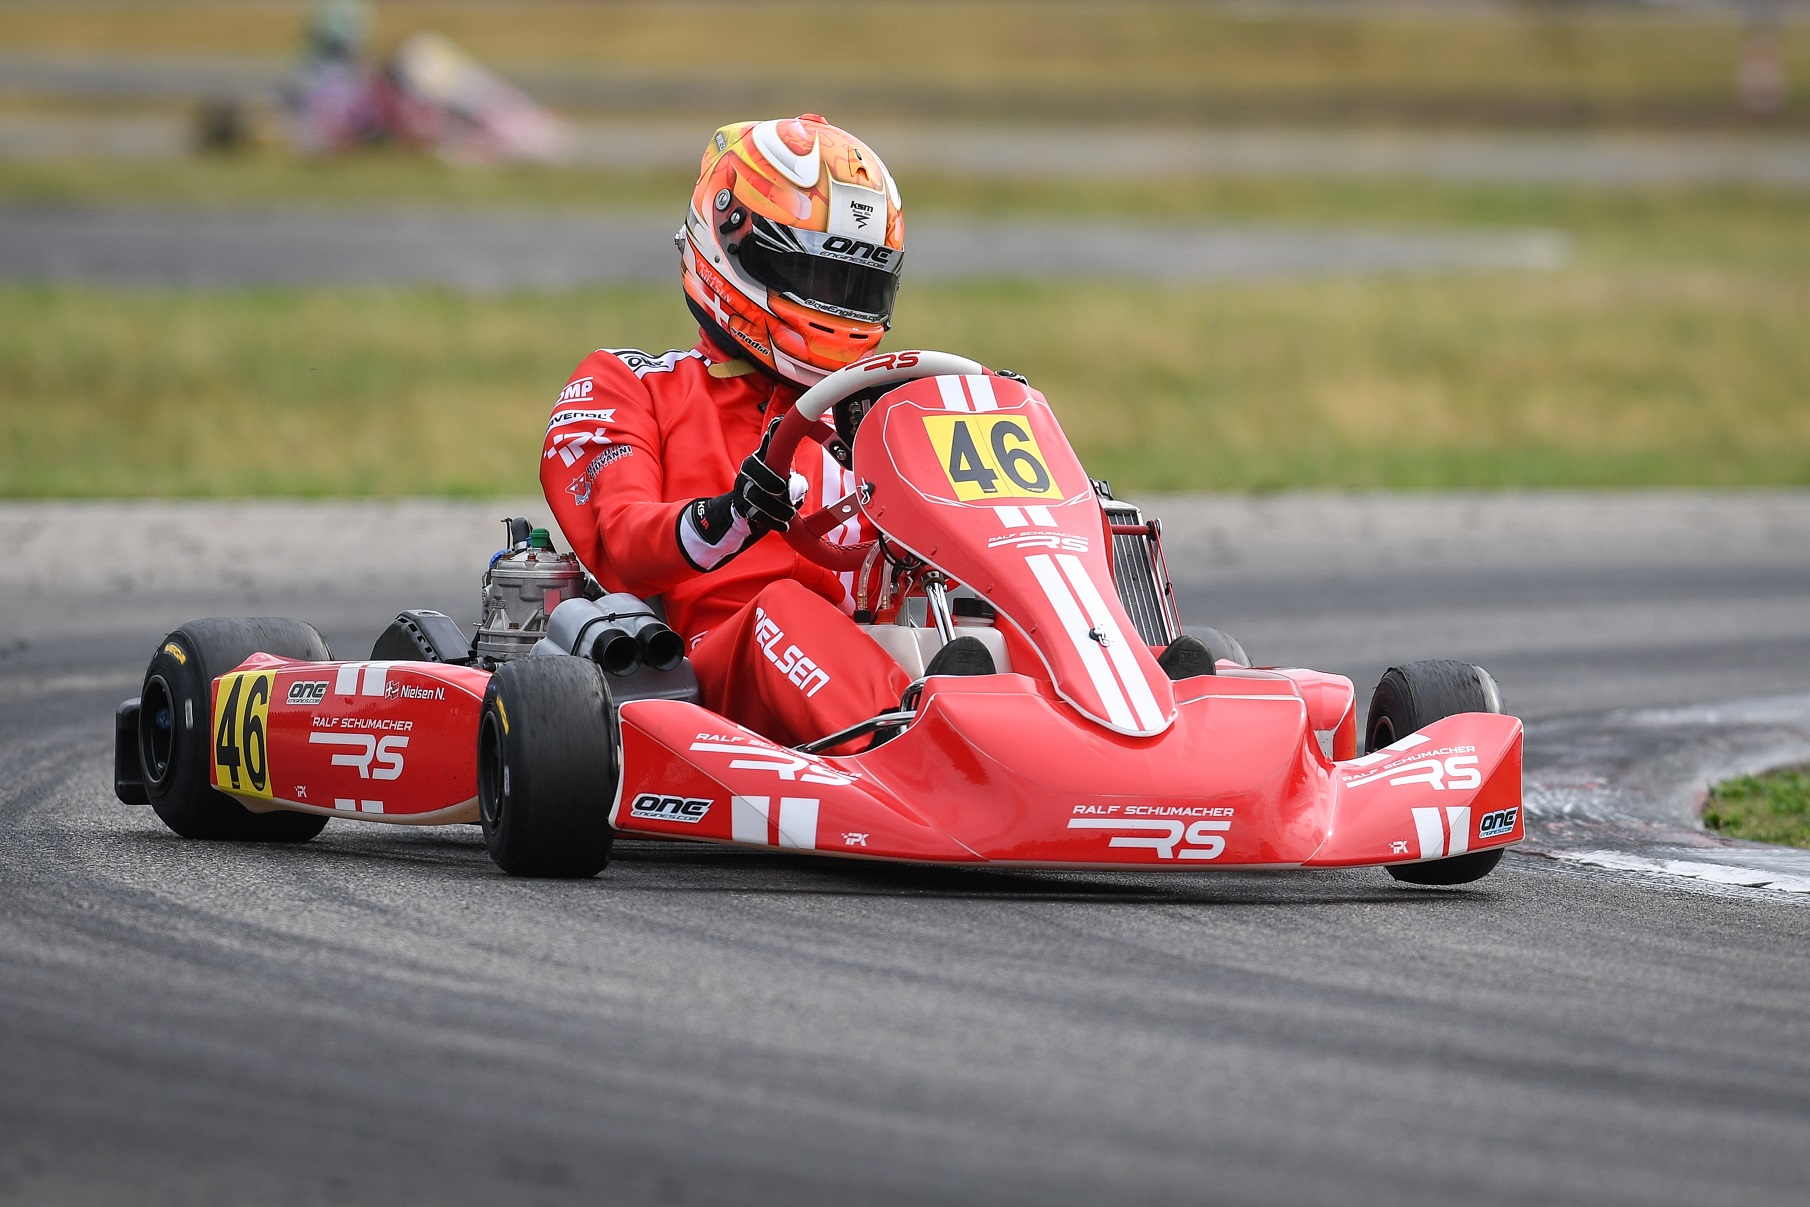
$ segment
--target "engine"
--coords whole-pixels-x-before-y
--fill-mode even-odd
[[[483,577],[479,624],[474,645],[478,657],[499,663],[530,653],[535,645],[547,636],[549,618],[562,602],[573,599],[591,599],[600,594],[573,553],[556,553],[546,528],[530,528],[526,519],[505,520],[510,528],[510,547],[495,554]]]

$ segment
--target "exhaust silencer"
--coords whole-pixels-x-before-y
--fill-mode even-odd
[[[597,601],[580,598],[568,599],[557,606],[549,618],[547,639],[555,646],[577,656],[591,658],[611,674],[625,677],[633,674],[644,664],[666,672],[678,666],[684,659],[683,639],[655,616],[645,602],[627,593],[613,593]]]

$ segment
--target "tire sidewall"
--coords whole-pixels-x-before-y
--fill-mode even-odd
[[[1480,667],[1454,660],[1426,660],[1390,667],[1379,680],[1366,715],[1365,753],[1372,753],[1443,718],[1467,712],[1502,712],[1501,696],[1493,677]]]
[[[155,783],[144,761],[152,717],[141,712],[139,747],[147,795],[154,811],[175,833],[192,838],[225,837],[228,829],[225,818],[212,816],[216,809],[193,807],[205,801],[211,805],[230,804],[244,812],[243,807],[212,790],[207,752],[211,722],[211,679],[202,679],[202,658],[182,630],[169,634],[148,667],[141,693],[141,700],[159,677],[168,689],[171,713],[170,765],[163,780]],[[172,647],[182,650],[183,658],[171,653]]]
[[[614,835],[602,796],[613,799],[620,782],[620,732],[602,670],[589,660],[562,656],[539,656],[499,666],[486,688],[478,732],[480,823],[492,861],[513,876],[588,878],[606,866]]]
[[[172,717],[171,766],[162,783],[153,783],[143,763],[150,717],[140,708],[140,758],[147,796],[156,815],[176,834],[189,839],[279,842],[305,842],[319,833],[329,819],[323,815],[290,810],[255,812],[212,786],[213,681],[258,651],[307,660],[330,659],[331,654],[315,628],[300,622],[258,617],[250,620],[193,620],[166,635],[146,670],[145,689],[161,676],[171,694]]]
[[[1501,693],[1493,677],[1482,667],[1454,660],[1427,660],[1390,667],[1377,684],[1365,722],[1365,753],[1373,753],[1445,717],[1471,712],[1501,713]],[[1453,886],[1478,880],[1492,872],[1502,858],[1502,847],[1447,858],[1386,866],[1389,874],[1398,881],[1428,886]]]
[[[488,850],[499,866],[506,866],[512,855],[515,811],[509,808],[509,797],[521,783],[513,765],[521,761],[520,751],[511,747],[513,739],[503,718],[506,714],[506,704],[499,710],[499,675],[493,674],[487,686],[480,714],[478,763],[480,807],[480,824]]]

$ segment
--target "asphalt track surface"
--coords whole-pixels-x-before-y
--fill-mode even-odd
[[[1810,185],[1810,139],[1800,136],[1701,133],[1430,131],[1100,121],[1102,114],[1049,113],[1028,122],[973,121],[901,96],[885,99],[869,94],[861,107],[916,115],[914,119],[862,121],[858,129],[894,171],[980,172],[988,175],[1161,177],[1191,176],[1410,177],[1449,181],[1619,185],[1746,184],[1793,187]],[[0,114],[0,156],[38,157],[78,152],[129,157],[170,157],[190,151],[191,118],[167,110],[211,97],[239,96],[272,105],[293,66],[288,61],[222,57],[76,54],[0,50],[0,92],[82,105],[135,103],[164,109],[126,116],[73,112]],[[756,97],[718,80],[588,70],[514,75],[531,94],[559,108],[627,107],[646,113],[743,113],[786,110],[789,99]],[[679,119],[635,115],[574,121],[566,159],[605,168],[693,170],[716,123],[710,116]]]
[[[187,844],[109,794],[109,717],[162,633],[190,615],[281,612],[316,620],[338,651],[358,655],[396,607],[436,605],[465,617],[505,504],[430,504],[0,505],[6,631],[0,688],[0,1201],[59,1203],[732,1202],[1801,1203],[1810,1168],[1810,897],[1557,859],[1558,837],[1467,890],[1403,889],[1378,872],[1138,876],[898,869],[666,845],[628,846],[596,881],[515,882],[493,870],[473,828],[415,831],[335,823],[304,849]],[[1772,746],[1721,745],[1730,765],[1810,750],[1810,495],[1784,494],[1179,500],[1163,505],[1188,614],[1238,632],[1261,660],[1322,665],[1370,683],[1389,660],[1454,654],[1491,664],[1530,727],[1530,807],[1568,792],[1612,796],[1650,760],[1620,766],[1610,746],[1638,729],[1664,746],[1772,710]],[[1772,697],[1741,715],[1686,707],[1728,697]]]
[[[484,214],[417,211],[77,209],[0,206],[0,279],[164,286],[435,284],[475,292],[637,282],[669,282],[676,270],[676,215],[627,214],[586,216],[527,213]],[[1563,267],[1568,252],[1565,236],[1551,231],[1462,232],[1328,229],[1224,225],[952,221],[932,219],[912,222],[907,267],[910,281],[985,279],[1122,279],[1179,283],[1362,273],[1409,274],[1483,269],[1548,270]]]

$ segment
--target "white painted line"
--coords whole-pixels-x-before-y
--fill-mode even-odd
[[[1005,528],[1012,529],[1025,527],[1027,522],[1025,512],[1018,507],[1002,505],[995,508]]]
[[[1564,862],[1605,869],[1679,878],[1720,885],[1759,889],[1796,894],[1810,894],[1810,877],[1732,865],[1691,860],[1659,859],[1623,852],[1607,850],[1549,851],[1551,857]]]
[[[335,695],[353,695],[357,693],[357,685],[361,667],[355,663],[349,663],[340,666],[337,671],[335,689]]]
[[[1025,514],[1033,524],[1043,527],[1050,528],[1057,527],[1051,509],[1047,506],[1035,505],[1025,507]]]

